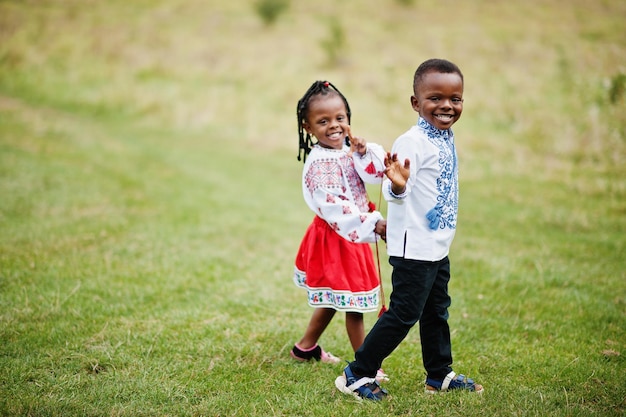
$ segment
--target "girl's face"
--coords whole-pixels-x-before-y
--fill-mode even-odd
[[[341,97],[337,95],[320,96],[319,95],[312,98],[308,105],[308,113],[307,120],[302,124],[307,132],[316,138],[322,147],[334,149],[342,149],[345,138],[348,134],[349,128],[348,119],[345,105]]]
[[[427,72],[423,77],[419,84],[414,96],[411,97],[411,102],[413,109],[419,113],[422,118],[438,129],[443,130],[449,129],[460,117],[463,109],[463,82],[459,74],[453,73]]]

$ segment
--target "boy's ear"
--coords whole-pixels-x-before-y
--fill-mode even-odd
[[[419,102],[416,96],[414,95],[412,95],[410,99],[412,108],[417,112],[419,113]]]

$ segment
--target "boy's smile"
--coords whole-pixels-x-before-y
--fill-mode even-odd
[[[411,98],[411,102],[413,109],[419,113],[422,118],[435,127],[440,130],[444,130],[448,129],[460,118],[463,108],[463,82],[460,76],[455,73],[443,73],[432,71],[423,76],[417,87],[415,94]]]

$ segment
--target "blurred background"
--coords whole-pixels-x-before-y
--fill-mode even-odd
[[[131,118],[141,124],[193,131],[220,131],[212,140],[231,138],[230,145],[294,148],[294,104],[314,79],[329,79],[344,91],[354,109],[355,130],[387,145],[415,118],[409,105],[412,75],[419,62],[432,57],[444,57],[458,64],[466,74],[466,112],[463,118],[463,142],[471,154],[493,147],[507,157],[528,151],[539,157],[541,167],[562,160],[584,163],[594,160],[615,165],[624,154],[625,5],[619,1],[528,1],[521,4],[477,0],[469,2],[445,0],[436,4],[417,0],[364,1],[341,4],[330,1],[302,2],[285,0],[227,1],[63,1],[3,1],[1,23],[2,89],[5,97],[22,96],[43,103],[52,101],[84,113]]]

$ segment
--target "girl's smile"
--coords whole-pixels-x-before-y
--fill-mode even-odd
[[[341,97],[334,95],[328,96],[319,96],[315,98],[310,102],[307,116],[304,126],[305,130],[319,141],[320,146],[333,149],[342,149],[347,134],[349,130],[349,124],[345,105]]]

